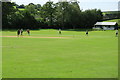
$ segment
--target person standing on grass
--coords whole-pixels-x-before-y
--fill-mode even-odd
[[[86,34],[88,37],[88,30],[86,30]]]
[[[22,36],[23,34],[23,29],[20,30],[21,34]]]
[[[118,35],[118,30],[116,30],[116,38]]]
[[[20,29],[18,29],[17,31],[17,35],[19,38],[20,33]]]
[[[26,31],[30,37],[30,30],[28,28]]]
[[[59,34],[61,34],[61,29],[59,29]]]

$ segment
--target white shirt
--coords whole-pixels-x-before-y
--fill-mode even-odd
[[[118,33],[118,30],[116,30],[116,33]]]

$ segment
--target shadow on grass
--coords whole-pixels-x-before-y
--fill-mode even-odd
[[[75,31],[79,32],[92,31],[102,31],[104,30],[100,30],[88,29],[62,29],[62,31]],[[18,29],[2,29],[2,31],[15,32],[17,32]],[[47,30],[60,30],[58,29],[29,29],[34,31]],[[26,31],[28,29],[23,29],[23,31]]]
[[[87,30],[90,31],[95,31],[92,29],[63,29],[63,31],[83,31],[83,32]]]
[[[17,32],[18,29],[2,29],[2,31],[6,31],[13,32]],[[32,30],[42,30],[40,29],[29,29]],[[20,28],[23,29],[25,31],[28,29]]]

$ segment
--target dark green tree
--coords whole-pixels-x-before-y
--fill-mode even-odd
[[[12,17],[10,17],[12,13],[13,15],[16,11],[17,10],[15,5],[17,5],[15,3],[7,2],[2,2],[2,22],[3,30],[5,28],[9,28],[10,24],[11,26],[10,18]]]
[[[37,13],[36,5],[32,3],[29,4],[25,6],[26,11],[30,13],[31,15],[35,16]]]
[[[42,17],[46,23],[47,23],[49,27],[51,27],[55,24],[53,22],[54,16],[53,16],[55,12],[55,4],[54,6],[53,2],[46,2],[46,4],[44,4],[41,10],[42,14],[41,12]]]

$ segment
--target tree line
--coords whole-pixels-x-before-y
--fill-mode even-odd
[[[100,9],[91,9],[83,11],[80,8],[79,4],[76,2],[61,2],[55,3],[51,2],[47,2],[43,5],[30,3],[31,4],[25,5],[19,5],[15,3],[9,2],[2,2],[2,23],[3,29],[18,29],[22,28],[27,29],[27,28],[32,29],[44,29],[48,28],[59,29],[57,28],[66,29],[73,29],[88,28],[92,28],[97,21],[101,21],[103,17],[102,12]]]

